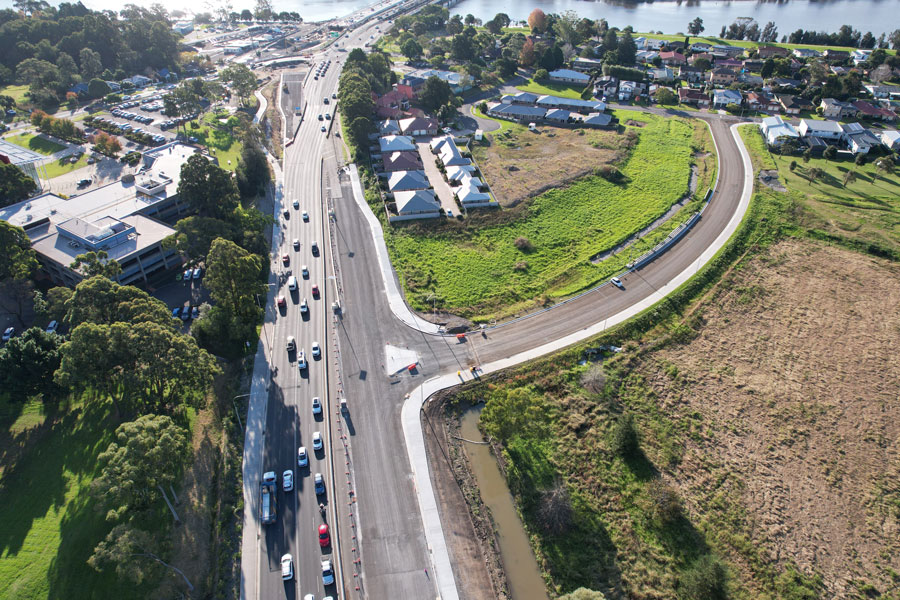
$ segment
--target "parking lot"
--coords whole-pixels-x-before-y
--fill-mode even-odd
[[[183,271],[180,279],[175,279],[176,275],[171,273],[172,280],[152,290],[152,295],[162,301],[172,310],[179,309],[179,316],[185,325],[189,325],[195,313],[192,309],[196,308],[206,302],[211,302],[208,290],[201,284],[206,271],[201,268],[200,277],[195,279],[192,271],[190,279],[185,280]],[[188,319],[183,319],[183,312],[186,307],[188,311]]]

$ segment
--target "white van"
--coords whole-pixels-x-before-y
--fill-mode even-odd
[[[288,284],[289,290],[293,291],[297,290],[297,281],[295,276],[291,275],[288,280]]]

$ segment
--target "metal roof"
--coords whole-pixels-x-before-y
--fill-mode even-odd
[[[0,153],[8,157],[13,165],[17,165],[26,164],[40,161],[47,157],[4,140],[0,140]]]

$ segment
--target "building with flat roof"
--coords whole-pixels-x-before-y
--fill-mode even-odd
[[[67,198],[49,193],[0,209],[0,218],[24,229],[31,240],[44,272],[57,284],[75,286],[84,276],[68,267],[78,255],[93,251],[104,251],[123,268],[116,281],[124,285],[147,283],[153,275],[180,265],[181,260],[174,250],[162,248],[162,240],[175,232],[168,224],[187,212],[189,207],[178,199],[177,188],[182,164],[196,151],[193,146],[171,143],[144,153],[145,172],[130,182],[119,181]]]

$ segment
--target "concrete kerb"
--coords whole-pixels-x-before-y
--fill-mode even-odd
[[[430,470],[425,450],[424,434],[420,420],[420,412],[423,406],[435,393],[474,378],[467,370],[456,374],[446,374],[426,381],[408,395],[401,409],[402,427],[416,493],[438,594],[442,600],[453,600],[459,598],[430,476]],[[505,369],[561,349],[599,334],[608,328],[623,322],[652,306],[677,289],[691,278],[721,250],[736,231],[748,210],[753,190],[753,170],[749,155],[741,140],[737,129],[741,124],[735,124],[730,128],[741,155],[744,168],[744,183],[738,207],[725,228],[709,247],[690,265],[652,295],[603,321],[549,343],[479,367],[480,374],[487,374]]]

